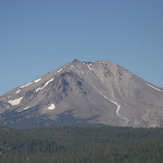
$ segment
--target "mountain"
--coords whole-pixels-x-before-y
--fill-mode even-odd
[[[75,59],[75,60],[62,66],[56,70],[26,84],[12,90],[0,97],[0,124],[13,127],[21,128],[43,126],[76,125],[102,125],[121,126],[144,127],[163,127],[163,88],[160,88],[144,80],[118,65],[108,61],[88,62],[82,62]]]

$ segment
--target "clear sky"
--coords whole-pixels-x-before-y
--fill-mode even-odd
[[[66,63],[71,61],[75,58],[82,61],[92,61],[107,60],[120,65],[149,82],[159,86],[163,87],[163,0],[0,0],[0,95],[18,86],[22,85],[47,73],[52,71]]]

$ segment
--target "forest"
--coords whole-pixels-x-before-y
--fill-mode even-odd
[[[0,162],[3,163],[70,163],[135,163],[163,163],[163,128],[141,128],[119,127],[102,126],[80,127],[74,127],[70,126],[64,127],[49,127],[43,128],[21,129],[8,128],[0,125]]]

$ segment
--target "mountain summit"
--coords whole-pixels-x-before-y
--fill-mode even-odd
[[[26,84],[12,90],[0,97],[0,124],[13,127],[23,128],[27,127],[46,126],[73,125],[102,125],[121,126],[144,127],[163,127],[163,89],[147,82],[118,65],[108,61],[88,62],[82,62],[75,59],[75,60],[62,66],[56,70]]]

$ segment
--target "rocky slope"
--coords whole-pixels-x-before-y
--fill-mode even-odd
[[[66,125],[104,125],[121,126],[144,127],[163,127],[163,89],[147,82],[123,68],[108,61],[90,62],[82,62],[75,60],[66,64],[54,71],[26,84],[12,90],[0,97],[0,124],[15,127],[30,127],[43,126]]]

